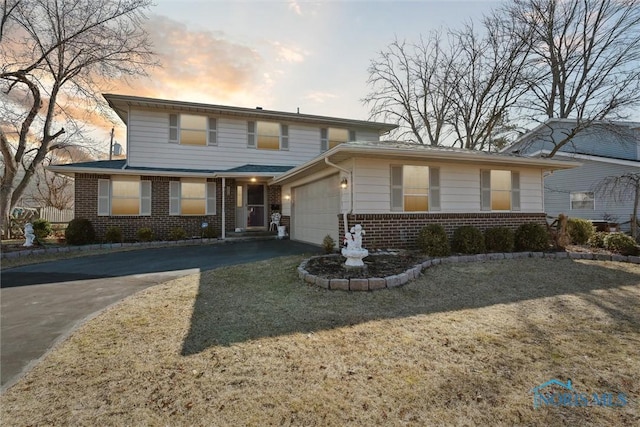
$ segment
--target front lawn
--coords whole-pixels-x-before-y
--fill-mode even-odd
[[[288,257],[258,263],[229,267],[175,280],[139,293],[87,323],[0,398],[2,425],[307,425],[330,426],[361,425],[632,425],[640,422],[640,265],[580,260],[527,259],[440,265],[424,271],[422,277],[400,288],[369,292],[329,291],[302,283],[295,272],[301,257]],[[552,379],[571,382],[574,390],[566,395],[602,396],[610,392],[616,406],[543,406],[535,410],[531,389]]]

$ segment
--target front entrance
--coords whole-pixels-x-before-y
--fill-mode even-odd
[[[266,194],[266,188],[264,184],[241,183],[237,185],[236,192],[236,227],[244,229],[266,228],[266,210],[265,206]]]

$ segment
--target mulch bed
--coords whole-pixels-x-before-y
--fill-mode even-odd
[[[366,266],[363,268],[348,268],[344,265],[346,258],[340,255],[331,255],[312,258],[307,263],[305,269],[310,274],[321,277],[331,279],[371,278],[372,277],[386,277],[402,273],[425,259],[423,255],[407,252],[408,253],[388,254],[372,254],[362,260]]]

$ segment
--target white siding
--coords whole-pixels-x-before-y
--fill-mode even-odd
[[[390,165],[412,164],[438,167],[440,171],[440,188],[441,208],[440,213],[468,213],[480,211],[480,166],[471,165],[429,162],[423,162],[391,161],[383,159],[372,159],[360,158],[355,161],[354,176],[355,194],[354,213],[390,213]],[[543,211],[541,173],[539,169],[520,169],[515,169],[520,172],[521,204],[521,212],[533,212],[538,213]],[[482,169],[491,169],[483,165]]]
[[[281,122],[288,125],[289,143],[289,150],[261,150],[247,147],[247,120],[238,120],[226,117],[217,117],[217,146],[189,146],[169,143],[169,112],[164,112],[133,109],[130,114],[128,129],[128,155],[129,165],[137,167],[180,168],[223,170],[247,164],[294,166],[304,163],[320,154],[320,126],[306,126],[305,124]],[[378,133],[369,130],[357,129],[357,140],[378,140]]]

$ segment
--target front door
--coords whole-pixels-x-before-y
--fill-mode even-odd
[[[255,184],[248,183],[237,185],[236,196],[236,226],[240,228],[262,228],[266,226],[265,192],[265,188],[264,184]]]

